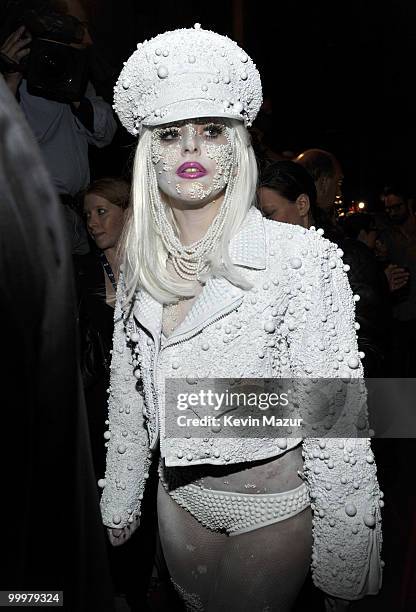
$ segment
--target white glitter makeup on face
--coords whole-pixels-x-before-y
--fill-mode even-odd
[[[225,188],[229,180],[232,164],[232,158],[231,129],[221,123],[210,121],[206,123],[182,123],[167,127],[155,129],[152,134],[152,160],[155,165],[159,190],[169,198],[184,201],[215,199]]]
[[[166,127],[155,129],[152,134],[151,160],[147,161],[150,186],[150,200],[153,216],[170,259],[177,274],[183,279],[193,281],[201,279],[203,273],[207,270],[209,254],[215,250],[226,222],[230,198],[235,182],[235,173],[231,172],[236,165],[232,129],[221,123],[205,120],[208,122],[181,123]],[[210,203],[225,192],[224,198],[217,214],[205,235],[198,241],[189,245],[182,245],[170,221],[167,212],[168,205],[174,202],[190,203],[194,201]]]

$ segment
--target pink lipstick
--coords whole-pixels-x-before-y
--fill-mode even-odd
[[[186,162],[180,166],[176,172],[179,177],[186,179],[195,179],[200,178],[206,175],[207,171],[202,165],[197,162]]]

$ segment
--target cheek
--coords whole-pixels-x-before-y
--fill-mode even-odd
[[[105,222],[107,226],[107,231],[113,235],[114,237],[118,238],[122,230],[123,226],[123,222],[124,216],[122,215],[117,214],[112,217],[113,218],[108,217],[105,221]]]
[[[283,207],[275,210],[270,218],[273,220],[278,221],[284,223],[294,224],[298,224],[299,220],[295,212],[289,209]]]
[[[278,210],[276,210],[268,217],[272,220],[282,222],[287,222],[287,221],[284,215],[282,215],[282,212]]]
[[[178,165],[180,157],[180,144],[162,144],[159,138],[154,138],[152,141],[151,153],[152,157],[152,161],[155,166],[156,171],[159,177],[163,172],[167,173],[172,172]]]
[[[223,187],[228,183],[232,169],[233,151],[231,144],[227,143],[228,144],[207,144],[205,148],[206,155],[215,165],[214,186]]]

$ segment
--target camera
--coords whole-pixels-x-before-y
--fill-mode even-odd
[[[30,94],[65,103],[80,100],[84,95],[88,81],[88,58],[86,49],[78,49],[62,43],[38,38],[34,38],[26,67],[25,75],[27,82],[27,89]]]
[[[81,44],[85,34],[85,27],[79,20],[72,16],[58,13],[51,9],[48,2],[38,2],[35,8],[24,9],[20,1],[16,5],[16,10],[19,15],[19,20],[14,19],[13,30],[23,24],[32,36],[29,55],[17,64],[6,56],[0,53],[0,70],[5,73],[20,71],[26,79],[29,93],[49,99],[65,103],[80,100],[85,93],[88,81],[89,69],[89,54],[87,48],[76,48],[73,43]]]
[[[24,24],[33,37],[25,73],[29,93],[61,102],[68,102],[80,100],[84,95],[88,80],[88,57],[86,49],[79,49],[71,46],[71,43],[80,43],[84,36],[84,26],[73,16],[60,14],[48,8],[47,3],[43,10],[27,10],[24,15]]]

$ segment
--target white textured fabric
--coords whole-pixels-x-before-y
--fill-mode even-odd
[[[126,62],[115,87],[114,107],[124,127],[134,135],[139,134],[142,125],[154,126],[199,117],[223,117],[244,121],[246,126],[251,126],[262,104],[262,91],[259,73],[251,59],[235,42],[225,36],[200,28],[197,23],[194,29],[180,29],[164,33],[137,45],[137,49]]]
[[[310,505],[309,493],[305,482],[294,489],[278,493],[254,494],[206,489],[202,485],[190,484],[176,478],[175,469],[163,469],[163,464],[159,469],[160,481],[170,495],[178,504],[189,512],[202,524],[211,530],[224,532],[230,535],[237,535],[258,529],[265,526],[286,520],[298,514]]]
[[[161,345],[162,306],[143,291],[139,291],[133,307],[122,316],[119,294],[117,302],[109,411],[109,443],[105,486],[101,503],[104,523],[110,527],[122,527],[139,512],[149,458],[149,448],[156,448],[160,437],[161,452],[167,466],[234,463],[259,460],[278,455],[300,444],[302,440],[250,439],[166,439],[164,432],[164,381],[166,377],[182,378],[195,377],[271,378],[275,377],[358,378],[363,376],[354,326],[354,301],[338,248],[315,231],[263,219],[257,210],[251,209],[240,231],[229,247],[234,262],[241,266],[254,287],[248,291],[237,288],[224,279],[210,279],[180,326]],[[378,590],[381,582],[381,552],[380,495],[369,439],[355,439],[353,430],[349,439],[307,439],[303,441],[305,470],[313,510],[314,552],[312,568],[315,583],[326,592],[338,597],[353,599]],[[350,391],[358,394],[351,406],[361,407],[361,386],[353,384]],[[139,392],[134,389],[138,378],[144,389]]]

